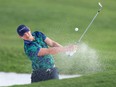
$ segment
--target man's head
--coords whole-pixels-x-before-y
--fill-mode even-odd
[[[26,32],[30,31],[28,27],[24,25],[19,25],[17,29],[17,33],[20,34],[18,35],[22,37]]]
[[[27,26],[23,25],[19,25],[17,29],[17,33],[19,34],[20,38],[24,39],[25,40],[32,40],[33,38],[33,37],[30,30]]]

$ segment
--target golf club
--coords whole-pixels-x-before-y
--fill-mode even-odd
[[[90,23],[87,27],[84,32],[81,36],[78,41],[79,44],[80,42],[89,28],[99,13],[102,9],[102,6],[100,2],[97,4],[101,7],[99,9]]]
[[[79,39],[77,43],[79,46],[79,44],[84,36],[91,25],[99,13],[102,9],[102,4],[99,2],[98,4],[100,7],[96,14],[95,15],[92,20],[83,33]],[[69,54],[67,55],[71,56],[75,53],[77,52],[75,51],[71,52],[67,52],[66,54]]]

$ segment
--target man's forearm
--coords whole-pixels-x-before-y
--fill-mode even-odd
[[[53,44],[52,48],[53,47],[64,47],[58,43],[54,41]]]
[[[77,47],[74,45],[68,45],[70,46],[60,47],[55,47],[45,48],[41,48],[38,54],[38,56],[42,56],[50,54],[54,54],[52,55],[62,52],[70,51],[77,50],[75,48]]]
[[[55,54],[66,51],[66,48],[62,47],[53,47],[49,48],[41,48],[38,54],[38,56],[42,56],[50,54]]]

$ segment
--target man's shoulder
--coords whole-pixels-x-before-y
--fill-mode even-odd
[[[45,35],[41,32],[39,31],[36,31],[32,32],[32,35],[36,36],[41,35]]]
[[[32,35],[40,38],[41,36],[45,41],[46,35],[45,34],[39,31],[34,31],[32,34]]]
[[[39,31],[36,31],[32,32],[32,34],[41,34],[43,32]]]

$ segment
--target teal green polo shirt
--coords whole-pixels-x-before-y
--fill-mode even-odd
[[[43,69],[47,69],[55,67],[54,66],[54,61],[53,56],[49,54],[47,55],[42,56],[38,56],[38,54],[41,48],[48,48],[48,46],[45,42],[46,36],[41,32],[36,31],[32,33],[32,36],[36,39],[32,41],[24,40],[24,47],[25,53],[31,61],[32,63],[32,69],[34,70]]]

